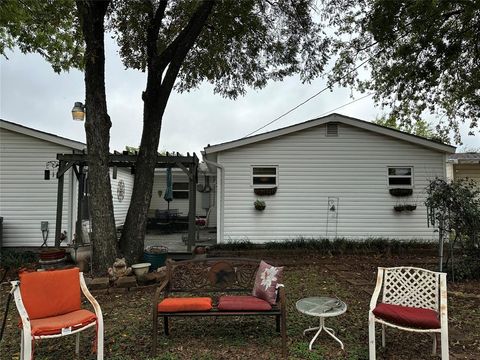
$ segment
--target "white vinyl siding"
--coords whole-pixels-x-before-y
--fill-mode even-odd
[[[454,175],[454,179],[463,179],[467,178],[472,180],[476,182],[479,188],[480,188],[480,164],[454,164],[453,167]]]
[[[225,242],[247,240],[258,243],[269,241],[279,241],[300,237],[325,237],[327,229],[328,209],[328,198],[338,198],[338,219],[336,236],[357,239],[373,237],[434,240],[434,230],[426,225],[425,190],[429,180],[444,174],[444,156],[442,152],[425,148],[418,145],[344,124],[338,123],[338,137],[327,137],[325,125],[315,127],[267,140],[219,152],[217,162],[225,167],[223,201],[223,233],[218,237]],[[281,185],[275,195],[256,197],[251,186],[251,174],[249,170],[252,164],[269,164],[276,163],[281,171]],[[398,198],[390,195],[386,172],[388,167],[406,164],[414,168],[413,195],[406,198]],[[397,213],[392,208],[399,202],[415,203],[417,207],[416,211]],[[253,204],[258,197],[266,202],[266,209],[261,212],[255,210]],[[329,223],[329,236],[333,232]]]
[[[117,168],[117,178],[113,180],[113,169],[110,169],[110,179],[111,183],[113,204],[114,208],[115,224],[117,228],[123,225],[125,221],[130,203],[130,200],[132,195],[134,180],[134,175],[132,175],[129,168]],[[120,181],[123,181],[125,190],[124,197],[121,201],[118,196],[118,188]]]
[[[44,173],[46,162],[56,160],[57,153],[72,153],[72,149],[67,147],[12,131],[0,128],[0,214],[3,218],[3,247],[38,247],[43,243],[40,227],[41,221],[49,221],[49,234],[47,244],[53,247],[55,235],[57,194],[58,180],[52,176],[50,180],[44,180]],[[76,211],[71,209],[72,205],[72,192],[76,192],[76,180],[72,181],[72,169],[65,174],[64,182],[62,224],[62,231],[67,230],[67,240],[63,244],[67,244],[72,239],[73,221]]]

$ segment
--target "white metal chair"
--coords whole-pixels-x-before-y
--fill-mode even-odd
[[[20,281],[11,281],[13,295],[21,320],[21,347],[20,360],[29,360],[33,359],[33,348],[35,340],[61,337],[72,334],[76,334],[76,345],[75,350],[77,357],[79,353],[80,332],[88,328],[96,327],[96,348],[98,360],[103,360],[103,320],[101,308],[86,286],[83,274],[76,268],[71,269],[37,272],[24,272],[19,275]],[[81,308],[80,289],[94,308],[95,313]]]
[[[447,287],[446,274],[413,267],[399,267],[385,268],[379,267],[376,285],[370,304],[369,319],[369,360],[375,360],[376,356],[375,337],[375,323],[382,323],[382,346],[385,347],[385,326],[393,327],[398,329],[422,333],[433,333],[433,355],[435,355],[437,346],[437,334],[441,333],[441,355],[443,360],[449,359],[447,304]],[[376,304],[381,291],[382,297],[381,303]]]

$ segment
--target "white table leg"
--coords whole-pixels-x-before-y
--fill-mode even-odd
[[[331,332],[326,328],[324,328],[326,333],[328,334],[334,339],[341,345],[341,349],[344,350],[344,346],[341,340],[340,340],[335,336],[333,332]]]
[[[311,331],[318,330],[312,339],[309,344],[309,350],[312,350],[313,344],[318,337],[322,330],[323,330],[339,343],[341,345],[341,349],[344,350],[344,345],[342,341],[338,339],[335,335],[335,331],[332,329],[324,326],[324,321],[326,320],[322,317],[320,317],[320,322],[319,327],[307,328],[309,329],[304,330],[304,336],[307,332]]]

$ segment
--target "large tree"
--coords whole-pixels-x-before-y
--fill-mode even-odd
[[[245,93],[246,87],[263,88],[269,80],[281,80],[297,72],[303,81],[308,81],[321,74],[328,59],[329,40],[325,38],[320,26],[312,19],[315,0],[250,0],[234,1],[158,0],[142,1],[112,0],[111,2],[77,1],[78,13],[87,49],[93,51],[91,74],[98,74],[99,61],[103,62],[100,52],[104,50],[98,32],[101,19],[105,19],[106,28],[113,34],[120,48],[120,56],[127,67],[147,72],[147,84],[142,96],[144,104],[143,129],[136,168],[135,183],[130,206],[120,243],[121,250],[131,262],[135,260],[143,253],[147,211],[149,207],[163,115],[174,86],[179,91],[186,91],[196,87],[205,80],[214,84],[214,92],[233,98]],[[106,97],[100,83],[104,77],[88,76],[88,57],[81,62],[69,57],[73,48],[77,54],[81,47],[71,39],[78,39],[78,21],[64,21],[65,13],[71,14],[74,4],[68,0],[60,1],[64,13],[56,13],[54,2],[18,1],[4,0],[1,12],[8,12],[11,7],[21,15],[16,20],[33,26],[27,29],[22,25],[7,27],[0,34],[3,45],[0,50],[17,45],[23,52],[38,51],[55,66],[57,57],[64,60],[56,70],[85,65],[87,97],[87,117],[93,116],[91,124],[98,127],[98,134],[92,134],[92,143],[88,141],[89,131],[87,122],[87,139],[90,160],[96,162],[98,170],[99,189],[105,196],[110,185],[108,178],[99,175],[105,174],[110,122],[104,101]],[[111,247],[114,237],[111,233],[112,214],[97,211],[110,205],[94,203],[92,216],[94,239],[103,249],[110,249],[110,254],[103,254],[96,260],[104,266],[115,252]],[[55,20],[47,23],[41,15],[49,11]],[[60,36],[65,37],[72,46],[62,49],[63,41],[57,41]],[[97,237],[96,231],[106,235],[108,239]],[[103,145],[97,142],[103,136]],[[20,36],[26,31],[29,36]],[[49,47],[52,42],[59,45]],[[95,102],[89,107],[88,101]]]
[[[375,99],[378,103],[391,107],[393,116],[405,125],[419,119],[427,113],[433,113],[443,120],[443,129],[454,130],[456,142],[460,142],[459,125],[464,122],[469,123],[472,135],[480,117],[480,1],[476,0],[449,1],[445,0],[434,1],[428,0],[324,0],[324,10],[330,25],[336,30],[333,36],[336,50],[339,56],[330,79],[347,86],[355,86],[363,91],[373,91]],[[371,74],[365,76],[364,66]]]
[[[388,127],[422,137],[439,142],[450,144],[450,140],[447,134],[443,133],[437,133],[430,123],[423,119],[419,119],[412,123],[402,123],[398,121],[395,117],[383,115],[383,116],[378,117],[374,120],[372,122],[378,125]]]

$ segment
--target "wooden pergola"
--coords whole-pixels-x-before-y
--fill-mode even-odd
[[[59,248],[60,244],[62,217],[63,202],[64,180],[64,176],[67,171],[72,168],[78,180],[78,198],[77,219],[75,228],[77,239],[81,244],[82,240],[82,222],[85,176],[85,168],[88,167],[88,155],[84,153],[80,154],[57,154],[58,166],[57,176],[58,180],[57,205],[56,218],[55,246]],[[155,168],[172,168],[176,167],[182,169],[189,179],[189,202],[187,251],[191,252],[195,239],[195,221],[196,199],[196,187],[198,176],[197,174],[199,161],[195,153],[184,156],[177,153],[177,155],[171,155],[167,153],[167,155],[162,155],[158,154]],[[125,167],[134,169],[137,161],[137,154],[119,153],[109,154],[109,167],[113,168],[114,175],[116,172],[116,168]]]

